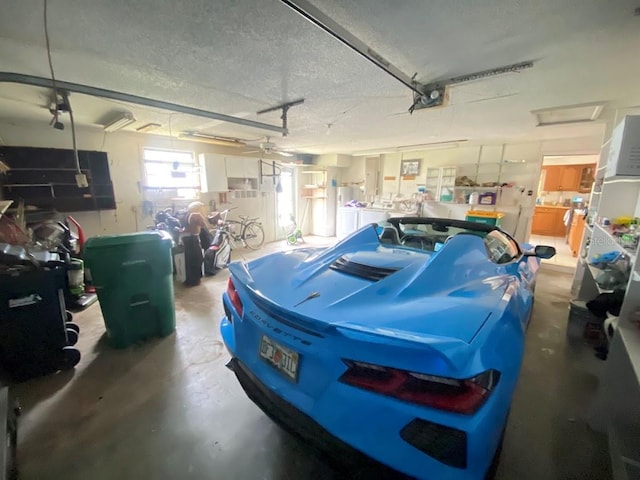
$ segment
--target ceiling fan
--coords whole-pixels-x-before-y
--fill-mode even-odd
[[[267,155],[271,155],[275,154],[280,155],[286,157],[291,157],[295,155],[294,153],[284,151],[278,148],[276,144],[270,141],[270,137],[265,137],[266,141],[262,142],[257,145],[257,150],[246,151],[243,153],[261,153]]]

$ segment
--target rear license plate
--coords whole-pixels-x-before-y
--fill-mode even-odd
[[[263,335],[261,339],[259,351],[261,357],[280,371],[293,381],[297,381],[297,374],[299,361],[299,357],[298,353],[291,350],[280,345],[268,337]]]

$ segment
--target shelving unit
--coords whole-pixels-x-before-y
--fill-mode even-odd
[[[324,170],[305,170],[302,171],[304,182],[301,189],[301,198],[318,199],[326,199],[327,197],[326,191],[327,187],[327,172]]]
[[[604,220],[622,216],[640,217],[640,116],[626,116],[614,129],[610,138],[603,145],[590,198],[588,221],[582,241],[582,248],[586,250],[587,256],[577,269],[574,285],[579,285],[579,299],[590,300],[599,294],[609,292],[596,285],[595,279],[601,271],[587,262],[595,255],[617,250],[628,256],[631,270],[620,314],[618,326],[610,346],[608,359],[601,377],[597,398],[591,410],[590,423],[591,427],[609,435],[610,450],[615,480],[628,480],[640,478],[640,450],[637,443],[640,426],[640,325],[632,321],[640,312],[640,265],[637,261],[639,247],[629,248],[622,245],[618,236],[614,235],[608,226],[602,225]]]
[[[611,233],[607,228],[596,223],[593,228],[595,232],[596,238],[603,238],[605,242],[595,242],[599,243],[593,247],[590,253],[594,254],[607,252],[612,250],[611,246],[630,257],[632,264],[636,261],[637,249],[631,250],[623,246],[618,238]],[[596,233],[601,231],[601,234]]]
[[[300,187],[300,198],[303,202],[303,210],[308,212],[311,227],[310,229],[312,234],[322,236],[331,236],[335,235],[335,229],[337,208],[336,201],[336,188],[330,185],[329,178],[331,167],[326,170],[316,168],[314,169],[302,170],[299,177]]]
[[[610,293],[614,290],[609,290],[601,288],[596,282],[595,284],[595,280],[602,272],[602,270],[601,270],[596,267],[588,264],[586,265],[594,281],[596,289],[597,289],[599,294],[606,293]]]
[[[449,166],[443,167],[434,167],[426,169],[426,176],[425,185],[426,191],[432,195],[434,201],[445,202],[450,202],[454,201],[455,197],[454,191],[456,187],[455,182],[457,175],[457,167]]]
[[[6,175],[2,175],[1,196],[8,200],[24,199],[28,205],[47,211],[54,209],[61,212],[76,211],[94,211],[115,209],[116,204],[113,186],[110,176],[108,159],[106,153],[82,150],[78,152],[81,172],[87,177],[88,187],[78,187],[75,179],[76,169],[72,150],[47,148],[15,147],[2,146],[0,150],[0,156],[10,168]]]

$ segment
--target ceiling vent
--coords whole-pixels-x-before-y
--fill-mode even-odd
[[[588,122],[597,120],[605,106],[605,102],[599,102],[595,103],[589,103],[557,107],[535,110],[531,112],[536,118],[537,122],[537,126],[542,126],[561,125]]]

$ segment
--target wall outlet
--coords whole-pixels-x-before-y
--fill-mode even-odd
[[[88,188],[89,186],[87,178],[85,174],[75,174],[76,183],[79,189],[80,188]]]

